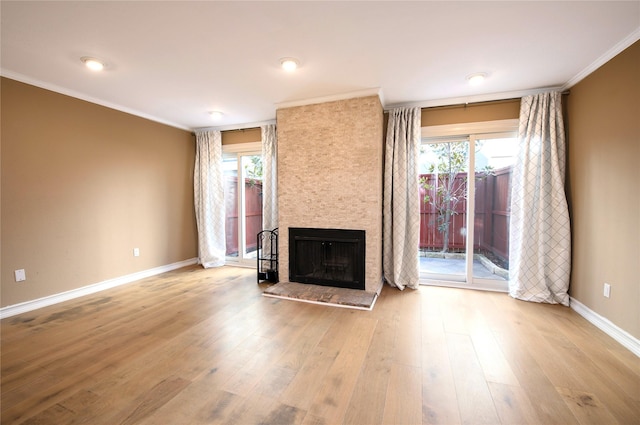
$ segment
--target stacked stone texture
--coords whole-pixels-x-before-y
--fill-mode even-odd
[[[369,292],[379,291],[381,280],[383,144],[383,110],[378,96],[365,97],[279,109],[277,114],[278,150],[278,193],[280,238],[279,243],[281,280],[288,280],[288,227],[309,227],[366,230],[365,289]]]

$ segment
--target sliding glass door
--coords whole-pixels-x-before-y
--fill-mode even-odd
[[[474,257],[473,280],[507,281],[509,265],[509,235],[511,178],[513,167],[517,153],[517,140],[509,134],[497,135],[476,139],[474,192],[473,201],[473,253]]]
[[[508,273],[509,201],[511,172],[516,153],[517,143],[513,132],[496,132],[484,134],[469,134],[423,138],[420,162],[420,209],[421,221],[419,254],[421,278],[422,283],[500,290],[507,290]]]
[[[227,262],[251,266],[255,266],[256,258],[256,235],[262,228],[262,160],[260,152],[223,152],[223,159],[226,220],[225,229]]]
[[[421,222],[420,244],[421,254],[420,259],[421,269],[432,278],[464,282],[466,278],[466,235],[467,227],[465,209],[467,195],[468,141],[463,139],[446,141],[430,141],[422,145],[420,174]]]

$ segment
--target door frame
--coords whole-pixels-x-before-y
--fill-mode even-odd
[[[238,243],[238,257],[226,256],[225,259],[226,263],[238,266],[251,267],[256,267],[256,257],[245,257],[246,249],[246,209],[244,200],[245,198],[245,189],[244,180],[242,177],[243,170],[238,169],[237,187],[236,191],[239,203],[238,208],[238,233],[237,237]],[[249,142],[247,143],[242,143],[222,145],[223,156],[226,155],[235,154],[238,161],[238,168],[242,165],[241,156],[247,156],[262,155],[262,142]]]
[[[421,132],[422,140],[427,139],[457,137],[466,138],[469,149],[467,191],[475,194],[475,179],[471,177],[471,170],[475,170],[475,141],[484,138],[499,138],[516,137],[519,123],[518,119],[498,120],[422,127]],[[466,202],[467,214],[466,220],[467,236],[465,252],[466,256],[466,272],[464,281],[446,280],[445,276],[428,273],[420,272],[420,284],[461,288],[508,292],[508,282],[486,279],[473,279],[474,240],[475,196],[467,196]]]

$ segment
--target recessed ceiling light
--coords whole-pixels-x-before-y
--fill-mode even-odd
[[[294,58],[284,58],[280,60],[281,66],[284,70],[288,72],[292,72],[296,70],[299,65],[299,61]]]
[[[468,84],[474,86],[482,84],[487,76],[487,74],[485,73],[478,73],[470,75],[467,78]]]
[[[223,115],[224,115],[223,112],[219,111],[210,111],[209,113],[212,119],[216,121],[222,119]]]
[[[98,59],[90,57],[82,57],[81,60],[85,65],[88,68],[94,71],[100,71],[104,69],[105,68],[105,64],[101,61]]]

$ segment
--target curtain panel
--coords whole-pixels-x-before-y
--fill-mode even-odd
[[[194,171],[194,197],[196,220],[198,235],[198,254],[199,262],[204,268],[217,267],[225,264],[226,247],[225,234],[225,216],[224,181],[222,163],[221,131],[196,131],[196,157]]]
[[[263,169],[263,180],[262,185],[263,195],[263,229],[272,230],[278,227],[277,179],[277,133],[275,124],[261,126],[262,151]]]
[[[510,270],[509,295],[521,300],[569,305],[568,291],[571,265],[571,240],[569,216],[564,187],[566,154],[564,125],[562,116],[561,93],[551,92],[522,98],[518,136],[519,140],[519,151],[512,175],[510,246]]]
[[[399,108],[390,111],[386,138],[383,201],[383,276],[387,283],[400,289],[408,288],[417,289],[419,284],[419,271],[418,252],[420,221],[418,167],[419,151],[421,135],[421,108]]]

